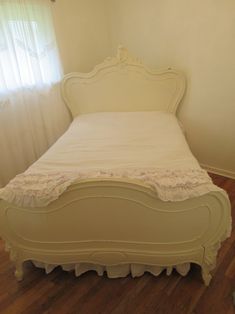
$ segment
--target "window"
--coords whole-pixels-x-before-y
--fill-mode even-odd
[[[0,3],[0,92],[2,93],[23,88],[34,87],[42,87],[59,81],[61,77],[61,69],[57,49],[51,15],[50,8],[50,4],[48,0],[1,0]]]

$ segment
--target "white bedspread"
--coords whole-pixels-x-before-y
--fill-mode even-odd
[[[74,120],[68,130],[34,165],[30,167],[28,171],[34,170],[38,172],[49,171],[64,171],[73,170],[79,168],[79,170],[94,169],[144,168],[149,167],[166,168],[170,167],[184,169],[190,168],[201,169],[191,152],[179,125],[177,119],[174,115],[162,112],[132,112],[120,113],[100,113],[81,115]]]
[[[190,150],[180,127],[177,119],[174,115],[162,112],[118,112],[114,113],[98,113],[82,115],[75,118],[68,130],[46,153],[23,174],[19,175],[8,184],[5,188],[0,190],[0,197],[8,202],[12,202],[19,206],[32,207],[45,206],[60,196],[68,186],[80,180],[92,178],[116,178],[140,180],[156,191],[160,199],[173,201],[182,200],[219,189],[212,183],[206,172],[202,170]]]

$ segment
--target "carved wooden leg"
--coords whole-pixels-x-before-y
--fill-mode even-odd
[[[20,255],[14,248],[10,247],[10,260],[14,263],[15,267],[15,273],[14,273],[17,280],[17,281],[21,281],[23,278],[23,261],[20,256]]]
[[[202,277],[206,286],[208,286],[209,285],[212,278],[211,272],[216,266],[216,259],[218,250],[220,247],[220,243],[216,243],[216,244],[209,246],[205,248],[204,259],[204,261],[202,265],[201,264],[202,270]]]
[[[204,282],[206,286],[209,286],[210,282],[212,278],[212,276],[210,272],[210,268],[206,265],[203,265],[202,268],[202,277]]]
[[[14,273],[17,280],[17,281],[21,281],[23,278],[23,262],[21,261],[17,261],[15,262],[15,266],[16,270],[15,268],[15,273]]]

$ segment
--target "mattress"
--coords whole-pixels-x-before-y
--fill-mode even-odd
[[[109,112],[86,114],[76,117],[65,134],[38,160],[24,173],[17,176],[4,188],[0,190],[0,198],[20,206],[34,207],[45,206],[60,196],[71,184],[75,184],[82,180],[99,178],[108,179],[122,178],[122,180],[129,179],[140,181],[156,191],[160,199],[167,201],[177,201],[204,194],[218,189],[211,181],[206,172],[202,169],[190,150],[176,116],[165,112],[156,111],[156,112]]]
[[[77,169],[81,170],[100,169],[143,168],[147,167],[168,168],[170,167],[183,169],[188,168],[200,169],[198,162],[192,154],[186,141],[175,115],[163,112],[116,112],[114,113],[100,113],[86,114],[76,117],[65,134],[34,164],[29,168],[28,172],[33,170],[38,172],[49,171],[65,171]]]

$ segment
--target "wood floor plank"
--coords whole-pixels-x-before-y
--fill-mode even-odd
[[[235,314],[235,308],[232,301],[232,293],[235,289],[235,180],[230,179],[215,175],[211,175],[214,183],[227,190],[232,204],[233,228],[231,237],[224,242],[220,251],[213,279],[209,287],[204,286],[201,278],[200,267],[193,265],[188,276],[182,277],[175,272],[169,277],[162,273],[158,278],[148,274],[134,279],[129,276],[125,278],[113,279],[108,279],[107,276],[99,277],[93,272],[89,272],[77,278],[71,273],[64,272],[59,267],[49,275],[45,275],[44,271],[36,268],[30,262],[26,266],[26,273],[25,278],[20,284],[14,279],[13,266],[9,261],[9,256],[4,250],[4,244],[0,239],[0,314],[7,314],[127,314],[197,314]]]

